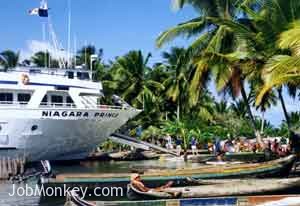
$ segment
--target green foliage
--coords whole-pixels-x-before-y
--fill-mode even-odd
[[[42,51],[35,53],[31,58],[32,63],[36,66],[39,67],[55,68],[59,68],[59,62],[55,59],[52,58],[49,52],[46,53]]]
[[[76,58],[76,64],[90,66],[91,55],[97,55],[98,59],[93,66],[95,74],[93,79],[101,81],[108,96],[116,94],[135,107],[144,110],[141,114],[127,124],[127,128],[135,135],[135,128],[139,126],[143,128],[142,140],[156,140],[168,133],[183,140],[184,148],[187,148],[191,137],[197,138],[198,142],[204,143],[216,137],[226,138],[229,133],[232,137],[244,136],[253,138],[261,126],[264,135],[275,136],[288,136],[290,127],[296,127],[300,122],[300,115],[297,111],[286,115],[290,119],[283,122],[279,128],[275,128],[264,117],[264,113],[279,101],[283,108],[285,107],[281,90],[282,86],[287,86],[292,96],[295,97],[300,83],[300,36],[300,1],[294,0],[173,0],[174,8],[181,10],[186,4],[192,6],[196,11],[198,16],[164,31],[156,40],[156,46],[160,47],[178,37],[194,38],[192,43],[186,48],[173,47],[168,51],[162,52],[162,62],[157,62],[152,67],[149,63],[152,54],[144,54],[139,50],[134,50],[127,53],[106,64],[102,61],[103,50],[91,45],[84,47],[78,51]],[[217,101],[208,90],[208,84],[211,80],[219,93],[232,98]],[[32,57],[32,62],[38,66],[45,66],[45,59],[49,62],[49,55],[39,52]],[[14,67],[17,63],[18,55],[10,51],[6,51],[1,54],[9,59],[7,67]],[[250,107],[255,107],[263,116],[255,118]],[[50,67],[56,66],[56,62],[50,62]],[[107,142],[107,148],[113,145]]]
[[[17,66],[19,59],[19,53],[15,53],[14,51],[10,50],[6,50],[2,52],[1,51],[0,56],[3,58],[0,58],[0,65],[2,65],[6,68],[13,68]]]

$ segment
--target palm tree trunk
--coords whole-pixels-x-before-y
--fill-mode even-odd
[[[188,162],[188,151],[185,147],[184,152],[184,162]]]
[[[263,134],[264,130],[265,117],[265,113],[263,110],[262,114],[261,123],[261,134]]]
[[[278,94],[281,104],[284,114],[286,121],[287,124],[289,129],[290,129],[290,119],[286,108],[284,99],[282,93],[282,87],[281,87],[277,89],[278,93]]]
[[[177,121],[181,120],[180,119],[180,101],[178,98],[177,107]]]
[[[242,97],[244,101],[245,103],[246,101],[246,104],[247,112],[250,118],[250,122],[252,127],[254,130],[255,136],[257,140],[257,141],[261,147],[264,147],[264,145],[259,131],[256,129],[255,122],[251,109],[248,99],[244,86],[243,82],[241,82],[241,91]]]

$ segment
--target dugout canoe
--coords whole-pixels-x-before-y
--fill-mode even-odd
[[[242,162],[246,163],[260,162],[266,161],[266,160],[265,154],[262,152],[252,153],[254,152],[239,152],[237,153],[226,153],[223,158],[225,162]],[[217,159],[215,155],[213,154],[201,154],[199,155],[189,155],[188,158],[189,161],[197,163],[205,163],[208,161],[217,161]],[[267,159],[267,160],[271,160],[269,159]]]
[[[257,163],[234,165],[221,165],[211,166],[211,165],[194,168],[188,168],[168,170],[147,170],[140,176],[147,186],[152,187],[157,187],[169,181],[174,181],[174,186],[178,186],[191,185],[189,178],[201,180],[210,179],[227,179],[250,178],[261,178],[284,177],[288,176],[295,160],[294,154],[286,157],[262,163]],[[126,188],[130,181],[131,173],[110,173],[108,174],[59,174],[53,179],[43,179],[41,182],[46,186],[52,187],[55,186],[76,186],[87,187],[92,190],[96,187],[110,187],[110,186]]]
[[[132,161],[145,160],[149,160],[158,159],[159,157],[159,155],[158,154],[151,151],[145,151],[136,150],[132,151],[128,151],[112,153],[108,154],[108,155],[111,160],[118,161]]]
[[[64,206],[95,206],[98,204],[95,202],[91,202],[87,201],[80,197],[76,191],[72,190],[73,191],[68,191],[67,194],[67,198],[66,202]]]
[[[300,195],[265,195],[263,196],[254,196],[232,197],[222,197],[202,198],[180,199],[174,199],[154,200],[132,201],[97,201],[97,206],[171,206],[169,205],[176,206],[192,206],[190,205],[205,206],[211,205],[218,206],[275,206],[273,205],[282,206],[293,206],[300,205]]]
[[[158,191],[151,190],[148,192],[144,192],[140,191],[129,184],[127,191],[127,195],[128,199],[133,200],[169,199],[180,198],[194,198],[215,197],[238,196],[249,195],[266,194],[290,189],[295,188],[300,186],[300,178],[286,178],[284,179],[247,179],[229,182],[220,183],[216,184],[210,184],[198,186],[180,187],[174,187],[165,189]]]
[[[90,202],[82,199],[75,191],[67,192],[67,200],[64,206],[127,206],[168,206],[172,205],[181,206],[191,206],[189,205],[206,206],[210,205],[219,206],[271,206],[275,205],[282,206],[293,206],[300,205],[300,195],[273,195],[251,196],[243,196],[221,197],[217,197],[195,198],[167,199],[155,200],[140,200],[132,201],[128,200],[114,201],[104,201]]]

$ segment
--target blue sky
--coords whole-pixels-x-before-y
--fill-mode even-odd
[[[153,56],[150,62],[155,62],[160,60],[161,50],[155,48],[155,40],[160,32],[183,21],[196,17],[196,14],[191,7],[187,7],[178,12],[174,11],[171,6],[171,0],[71,0],[72,16],[72,39],[76,36],[78,49],[86,42],[96,45],[99,48],[104,48],[104,60],[114,59],[115,56],[120,56],[133,49],[140,49],[144,52],[151,52]],[[28,10],[39,6],[39,0],[10,0],[5,2],[0,8],[0,50],[11,49],[22,52],[23,57],[29,56],[33,50],[35,51],[41,49],[42,33],[42,25],[43,19],[33,16],[28,16]],[[67,48],[67,34],[68,0],[48,0],[50,9],[51,17],[54,27],[59,39],[65,48]],[[266,117],[278,126],[282,119],[282,112],[280,106],[278,105],[267,112]],[[163,48],[168,49],[171,45],[184,46],[190,42],[180,38]],[[289,110],[299,110],[298,105],[290,99],[286,97],[287,106]],[[215,95],[214,86],[210,86]]]
[[[171,0],[131,0],[127,1],[121,0],[71,0],[72,16],[72,39],[76,36],[78,48],[86,42],[91,43],[104,50],[105,59],[112,59],[116,56],[122,55],[132,49],[141,49],[145,52],[151,52],[153,55],[152,62],[158,60],[160,56],[161,50],[156,49],[154,43],[159,33],[165,29],[175,25],[180,22],[193,18],[196,14],[192,8],[188,7],[179,12],[175,12],[171,7]],[[42,25],[43,19],[28,15],[28,10],[35,7],[39,6],[39,0],[10,0],[6,2],[5,7],[0,7],[0,23],[2,27],[0,31],[0,49],[11,48],[17,50],[26,50],[28,41],[33,40],[42,40]],[[65,48],[67,48],[67,38],[68,0],[48,0],[52,20],[54,28]],[[178,45],[184,45],[185,41],[178,41],[174,42]]]

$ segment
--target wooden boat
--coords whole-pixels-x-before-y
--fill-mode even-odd
[[[153,200],[131,201],[97,201],[95,205],[108,206],[171,206],[169,205],[176,206],[185,206],[189,205],[206,206],[210,205],[219,206],[271,206],[275,205],[282,206],[293,206],[300,205],[300,195],[266,195],[262,196],[249,196],[227,197],[220,197],[200,198],[178,199],[171,199]],[[76,204],[73,201],[72,206],[91,206],[89,205]]]
[[[287,177],[293,165],[295,158],[294,154],[287,157],[262,163],[241,164],[233,165],[218,165],[214,166],[210,165],[193,168],[188,168],[168,170],[147,170],[140,176],[147,186],[152,187],[157,187],[169,181],[174,181],[174,186],[192,185],[188,178],[205,180],[203,179],[222,179],[253,178],[257,177],[262,178],[266,177],[270,178],[275,177]],[[130,181],[130,177],[131,173],[112,173],[108,174],[58,174],[55,179],[47,179],[42,181],[46,184],[44,186],[56,187],[65,185],[69,186],[78,185],[82,187],[87,187],[90,189],[94,189],[94,187],[108,187],[112,186],[126,188]]]
[[[112,153],[108,154],[108,155],[111,160],[120,161],[130,161],[145,160],[158,159],[159,157],[160,156],[156,153],[149,151],[145,151],[135,150],[133,151],[128,151]]]
[[[282,191],[300,186],[300,178],[287,178],[285,179],[248,179],[240,180],[229,182],[221,182],[214,184],[210,184],[198,186],[183,187],[179,187],[169,188],[158,191],[151,190],[148,192],[142,192],[138,190],[131,185],[128,185],[127,196],[130,200],[162,199],[183,198],[196,198],[207,197],[230,196],[237,196],[259,194],[265,194],[274,192],[278,191]]]
[[[64,206],[96,206],[97,204],[93,202],[89,202],[84,200],[73,190],[67,193],[67,200]]]
[[[262,152],[252,153],[254,152],[241,152],[237,153],[226,153],[223,158],[224,158],[224,161],[229,162],[245,162],[243,163],[250,162],[261,162],[266,161],[265,156],[266,155]],[[188,158],[191,162],[204,163],[205,163],[208,161],[217,161],[216,156],[213,154],[202,154],[198,155],[189,155]]]
[[[86,159],[86,160],[90,160],[94,161],[92,160],[102,161],[106,161],[110,160],[109,154],[107,152],[103,152],[102,151],[98,152],[95,152],[90,154]]]

